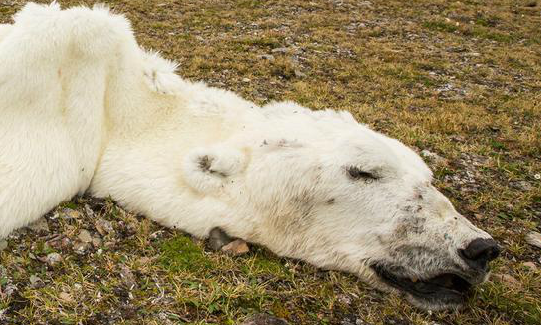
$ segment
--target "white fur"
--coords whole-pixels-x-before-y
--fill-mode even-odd
[[[475,238],[488,236],[457,213],[449,201],[431,185],[431,172],[415,153],[400,143],[357,123],[348,112],[312,111],[290,102],[275,103],[260,107],[230,92],[183,80],[174,73],[176,65],[140,48],[136,43],[127,20],[102,8],[90,9],[79,7],[61,11],[56,4],[45,6],[28,4],[15,18],[14,26],[0,25],[0,237],[35,220],[59,203],[87,190],[97,197],[111,197],[125,207],[169,227],[175,227],[204,238],[213,227],[220,227],[230,235],[263,245],[280,255],[302,259],[318,266],[352,272],[375,285],[384,287],[367,266],[374,260],[385,261],[393,258],[391,252],[407,244],[435,248],[446,259],[465,267],[457,252]],[[423,266],[396,259],[392,262],[403,263],[412,277],[427,278],[442,270],[437,260]],[[352,180],[346,173],[351,165],[378,176],[378,180]],[[408,232],[408,224],[422,219],[423,231],[419,235]]]

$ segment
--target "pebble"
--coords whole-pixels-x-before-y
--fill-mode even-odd
[[[80,217],[80,212],[77,211],[70,208],[63,208],[60,215],[63,219],[76,219]]]
[[[63,260],[62,256],[58,253],[51,253],[46,256],[45,262],[50,265],[53,266],[63,261]]]
[[[445,163],[446,161],[446,159],[437,154],[425,149],[421,151],[420,155],[423,157],[427,158],[432,161],[438,164]]]
[[[236,256],[237,255],[241,255],[246,253],[249,252],[249,248],[247,244],[244,240],[240,239],[237,239],[222,247],[221,250],[226,253]]]
[[[88,217],[93,218],[95,217],[94,211],[92,209],[88,204],[85,204],[85,212]]]
[[[74,244],[73,248],[75,252],[79,254],[83,254],[87,251],[90,246],[90,244],[88,243],[82,242],[78,242]]]
[[[491,275],[492,277],[492,278],[496,279],[501,282],[505,283],[512,286],[520,286],[520,282],[516,279],[510,275],[506,274],[503,274],[495,273]]]
[[[266,314],[257,314],[250,317],[244,321],[241,325],[288,325],[288,324],[285,320]]]
[[[265,54],[263,55],[259,55],[258,57],[259,59],[263,59],[271,61],[275,61],[275,57],[271,54]]]
[[[95,226],[96,230],[101,234],[99,235],[105,236],[114,232],[114,230],[110,222],[106,220],[100,219],[95,222]]]
[[[0,251],[1,251],[5,250],[8,246],[8,242],[5,240],[0,240]]]
[[[295,69],[294,74],[295,72],[295,76],[299,78],[306,77],[306,74],[297,69]]]
[[[147,257],[142,257],[137,260],[137,261],[140,265],[144,265],[148,264],[151,260],[151,258]]]
[[[526,235],[525,239],[527,243],[531,245],[536,247],[541,248],[541,234],[537,232],[530,232],[530,233]]]
[[[59,298],[64,301],[67,302],[73,302],[74,300],[72,296],[71,295],[71,294],[65,292],[61,292],[59,295]]]
[[[92,242],[93,246],[97,248],[98,247],[101,245],[102,241],[100,238],[96,237],[95,236],[92,240]]]
[[[284,54],[289,52],[289,49],[284,47],[279,47],[281,48],[275,48],[270,51],[273,53],[280,53]]]
[[[120,271],[120,275],[122,279],[122,280],[128,289],[128,290],[132,290],[136,285],[136,282],[135,277],[131,271],[127,266],[123,265],[122,264]]]
[[[81,230],[78,236],[79,240],[80,240],[84,243],[89,243],[93,241],[93,239],[89,231],[85,229],[84,229],[82,230]]]
[[[33,223],[29,225],[28,224],[28,228],[35,232],[42,233],[40,232],[46,233],[50,232],[49,231],[47,220],[43,217]]]
[[[523,265],[522,266],[529,269],[533,271],[536,271],[537,269],[536,265],[534,264],[536,263],[530,262],[525,262],[521,264]]]
[[[39,277],[34,274],[30,276],[29,281],[32,287],[34,288],[38,288],[42,286],[42,281]]]
[[[532,185],[529,182],[525,181],[517,181],[515,182],[511,182],[511,187],[523,191],[529,191],[533,189]]]

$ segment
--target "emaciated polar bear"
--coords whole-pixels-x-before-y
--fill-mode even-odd
[[[446,198],[431,185],[431,172],[416,154],[399,142],[371,130],[355,121],[348,112],[312,111],[290,102],[275,103],[260,107],[229,92],[183,80],[174,73],[174,64],[143,50],[137,45],[127,20],[102,8],[91,9],[78,7],[62,11],[56,3],[49,6],[29,4],[14,17],[15,24],[0,27],[0,237],[37,219],[60,202],[86,190],[96,197],[111,197],[125,207],[169,227],[176,227],[198,237],[205,237],[217,226],[231,236],[266,246],[278,255],[301,259],[320,267],[351,272],[379,289],[401,293],[417,306],[434,309],[460,306],[469,287],[485,280],[489,262],[498,255],[499,248],[487,233],[475,227],[457,212]]]

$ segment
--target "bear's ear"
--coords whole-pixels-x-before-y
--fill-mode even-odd
[[[199,192],[206,193],[215,192],[224,186],[229,177],[236,175],[244,170],[246,166],[246,154],[239,150],[233,148],[217,147],[210,147],[208,148],[198,148],[191,151],[184,160],[182,167],[183,176],[188,185]]]

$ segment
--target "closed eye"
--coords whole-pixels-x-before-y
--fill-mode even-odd
[[[370,180],[377,180],[381,177],[379,177],[373,173],[361,170],[360,168],[355,166],[350,166],[352,167],[347,167],[347,172],[350,178],[354,179],[355,180],[363,179]]]

